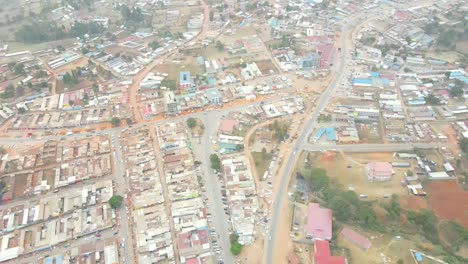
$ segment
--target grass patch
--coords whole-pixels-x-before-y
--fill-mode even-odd
[[[269,153],[265,152],[267,151],[264,151],[260,152],[253,152],[251,153],[254,160],[256,170],[259,177],[262,177],[265,172],[267,169],[273,157],[273,154]]]

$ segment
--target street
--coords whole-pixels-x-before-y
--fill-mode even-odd
[[[208,212],[210,212],[212,217],[209,223],[210,227],[214,227],[218,235],[218,244],[221,248],[221,253],[219,259],[222,259],[226,263],[234,263],[234,259],[230,251],[229,228],[230,230],[229,216],[225,214],[221,194],[221,184],[218,179],[218,177],[211,168],[210,155],[213,153],[212,148],[212,138],[216,138],[217,130],[223,112],[217,111],[212,111],[200,117],[203,122],[205,130],[199,144],[196,140],[192,140],[192,144],[194,147],[194,153],[196,158],[201,161],[202,175],[205,184],[206,196],[208,199],[205,203],[207,206]]]

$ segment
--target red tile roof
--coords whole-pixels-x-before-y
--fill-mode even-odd
[[[307,224],[307,235],[312,235],[312,239],[327,240],[331,239],[332,235],[332,210],[325,208],[320,208],[320,204],[315,203],[310,204],[308,209]]]
[[[200,263],[198,259],[196,258],[191,258],[193,259],[188,259],[186,260],[186,264],[198,264]]]
[[[347,263],[346,258],[339,256],[331,256],[330,248],[329,246],[329,242],[327,241],[322,241],[318,240],[320,241],[315,241],[315,247],[314,264],[345,264]]]
[[[392,167],[391,163],[387,162],[373,162],[368,164],[368,174],[373,177],[386,176],[391,176],[392,174]]]
[[[360,247],[364,249],[369,249],[371,246],[371,242],[365,237],[353,230],[349,228],[345,227],[341,232],[342,235],[346,238]]]

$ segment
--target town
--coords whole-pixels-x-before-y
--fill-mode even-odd
[[[189,0],[21,0],[4,2],[0,10],[0,158],[0,263],[142,263],[208,264],[279,263],[304,264],[394,263],[455,264],[468,263],[468,5],[465,0]]]

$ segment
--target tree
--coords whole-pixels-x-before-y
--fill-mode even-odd
[[[152,48],[150,49],[155,50],[161,47],[161,44],[160,43],[156,41],[153,41],[148,44],[148,48]]]
[[[93,83],[92,85],[92,89],[95,94],[97,94],[99,91],[99,87],[97,83]]]
[[[426,104],[431,105],[440,105],[440,99],[433,94],[432,93],[430,94],[429,95],[425,97],[425,100]]]
[[[463,153],[464,153],[468,155],[468,138],[464,138],[460,140],[459,141],[459,146]]]
[[[117,209],[121,207],[123,201],[123,197],[119,195],[115,195],[111,197],[108,202],[112,209]]]
[[[236,256],[240,254],[242,250],[243,246],[243,245],[238,242],[239,237],[237,234],[233,233],[229,235],[231,245],[230,250],[232,254]]]
[[[121,122],[121,119],[117,117],[113,117],[111,120],[111,122],[112,126],[116,127],[120,126]]]
[[[221,163],[219,158],[217,154],[211,154],[210,156],[211,168],[217,171],[218,173],[221,169]]]
[[[461,80],[456,80],[455,85],[455,86],[450,89],[450,96],[453,97],[460,97],[464,95],[463,82],[459,81]]]
[[[17,85],[16,91],[16,95],[19,96],[23,96],[25,91],[25,87],[23,85],[19,85],[18,87]]]
[[[6,152],[4,148],[2,147],[4,146],[0,146],[0,155],[4,155]]]
[[[24,72],[24,64],[22,63],[17,63],[14,67],[14,73],[18,75],[21,74],[25,73]]]
[[[224,49],[224,44],[222,42],[218,40],[216,43],[216,45],[215,45],[218,50],[219,51],[223,51]]]
[[[406,173],[407,176],[410,177],[414,175],[414,173],[410,170],[409,169]]]
[[[314,168],[310,169],[307,169],[302,172],[304,178],[313,190],[318,191],[329,186],[329,179],[327,175],[325,170],[320,168]]]
[[[197,123],[195,119],[191,117],[187,119],[187,126],[192,129],[197,125]]]
[[[0,94],[0,98],[4,99],[13,98],[15,95],[15,86],[11,83],[9,83],[4,92]]]
[[[239,151],[245,150],[244,149],[244,145],[242,144],[237,144],[236,146],[236,150]]]
[[[426,239],[435,244],[438,244],[439,240],[437,225],[438,223],[437,218],[432,211],[425,209],[421,209],[419,212],[409,211],[407,215],[408,221],[416,225],[424,230],[423,234]]]
[[[24,114],[26,112],[25,108],[21,107],[19,108],[18,109],[18,113],[20,114]]]

